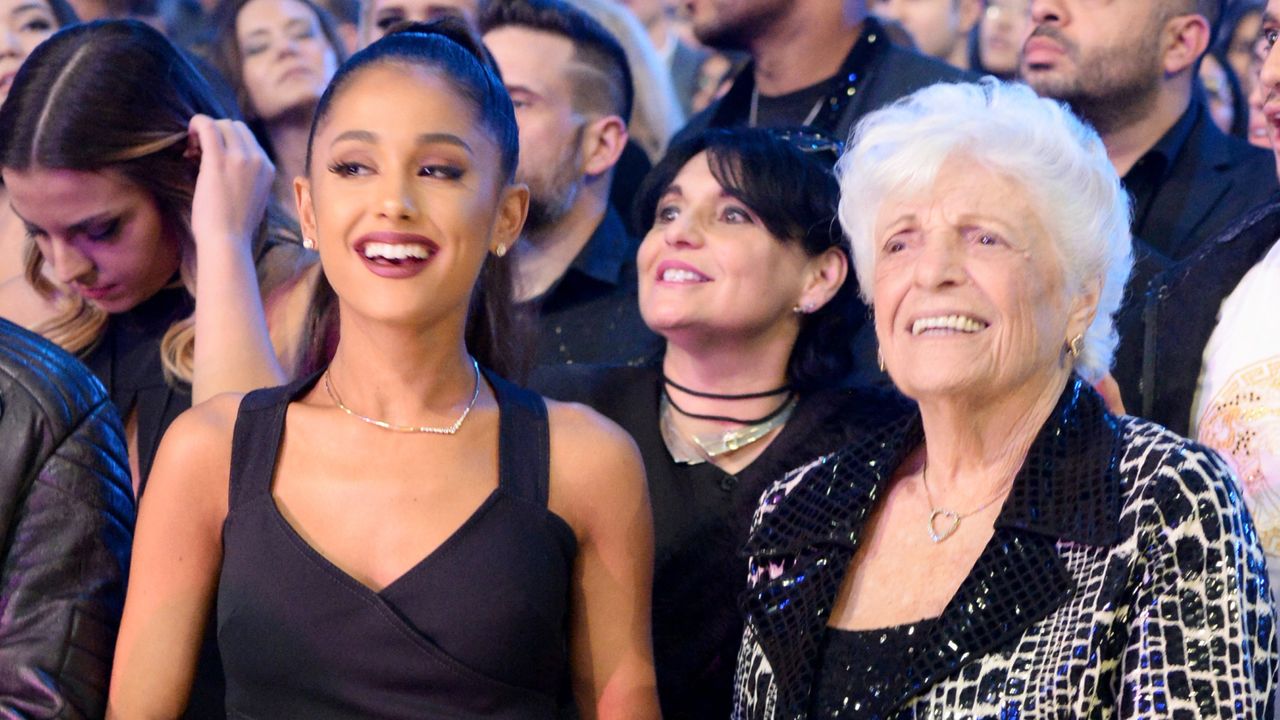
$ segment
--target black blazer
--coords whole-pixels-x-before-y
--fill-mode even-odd
[[[1153,199],[1142,227],[1134,229],[1135,234],[1175,261],[1189,256],[1205,241],[1219,234],[1269,198],[1278,189],[1277,170],[1273,154],[1222,133],[1212,121],[1203,103],[1194,103],[1188,111],[1196,115],[1190,134]]]
[[[1146,296],[1143,317],[1144,337],[1142,359],[1142,415],[1182,435],[1189,432],[1191,407],[1201,369],[1204,348],[1217,324],[1220,306],[1248,271],[1265,256],[1280,235],[1280,197],[1274,197],[1271,201],[1249,213],[1233,228],[1203,245],[1195,254],[1171,268],[1155,280]]]
[[[1109,415],[1100,397],[1079,378],[1072,379],[1032,445],[996,521],[994,535],[911,660],[886,691],[890,717],[1012,717],[1133,718],[1140,717],[1269,718],[1278,662],[1274,617],[1261,546],[1229,470],[1216,455],[1147,421]],[[736,677],[734,720],[803,720],[808,714],[816,661],[835,599],[866,525],[896,468],[924,439],[918,414],[885,426],[879,434],[791,472],[764,492],[748,542],[749,587],[741,603],[747,619]]]

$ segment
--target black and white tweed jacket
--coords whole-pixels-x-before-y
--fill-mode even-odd
[[[1277,640],[1262,551],[1233,476],[1217,455],[1150,422],[1107,414],[1100,397],[1075,377],[1034,442],[996,522],[994,536],[916,654],[886,691],[890,718],[958,719],[963,718],[1268,718],[1277,667]],[[734,720],[801,720],[807,716],[815,664],[830,611],[865,524],[898,464],[924,439],[917,414],[883,429],[866,443],[846,447],[787,474],[764,493],[748,540],[749,586],[741,600],[747,620],[735,680]]]

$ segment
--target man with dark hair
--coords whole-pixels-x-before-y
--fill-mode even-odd
[[[1115,167],[1134,200],[1133,234],[1173,260],[1185,258],[1202,242],[1220,232],[1275,191],[1277,183],[1269,154],[1220,132],[1194,91],[1198,62],[1210,45],[1213,25],[1221,15],[1221,0],[1125,0],[1121,2],[1097,2],[1093,0],[1036,0],[1031,4],[1033,30],[1023,49],[1021,76],[1040,94],[1063,101],[1098,130]]]
[[[717,49],[746,51],[752,58],[724,97],[693,118],[678,136],[683,138],[709,127],[752,126],[808,126],[843,142],[860,117],[934,82],[976,79],[972,75],[892,43],[880,22],[868,15],[867,0],[688,0],[693,30],[701,42]]]
[[[116,411],[103,387],[82,364],[44,339],[0,319],[0,481],[0,717],[92,718],[104,715],[115,640],[123,606],[135,515],[123,430]]]
[[[615,167],[628,139],[627,123],[633,102],[631,74],[625,55],[617,40],[588,15],[560,0],[494,0],[481,20],[485,42],[495,58],[515,106],[520,135],[520,157],[516,178],[530,187],[530,207],[522,241],[513,248],[517,300],[539,319],[536,364],[589,363],[639,363],[659,348],[658,338],[643,323],[637,305],[636,246],[608,201]]]

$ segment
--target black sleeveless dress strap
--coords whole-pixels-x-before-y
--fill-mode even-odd
[[[253,392],[243,399],[234,430],[228,515],[223,530],[223,562],[217,597],[218,639],[227,678],[227,711],[229,717],[388,718],[492,718],[496,720],[554,720],[567,683],[570,586],[577,547],[571,527],[546,507],[549,484],[549,436],[545,403],[539,396],[486,373],[499,404],[499,487],[437,548],[379,592],[369,588],[326,559],[293,528],[275,503],[271,489],[289,404],[313,386],[318,376],[284,387]]]
[[[511,383],[493,373],[486,372],[486,376],[497,397],[501,408],[499,462],[500,482],[507,484],[509,489],[521,497],[545,507],[548,501],[550,454],[548,417],[545,401],[535,393]]]

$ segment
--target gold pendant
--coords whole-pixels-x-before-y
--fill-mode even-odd
[[[961,518],[956,512],[944,509],[934,509],[929,518],[928,525],[929,535],[934,543],[940,543],[948,538],[957,531]],[[941,531],[938,530],[938,520],[941,516],[945,525]],[[950,524],[946,524],[948,520]]]

